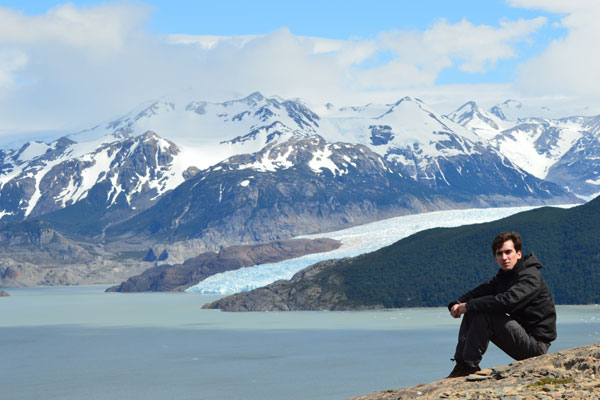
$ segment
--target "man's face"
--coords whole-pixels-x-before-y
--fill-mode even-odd
[[[514,244],[512,240],[508,240],[503,243],[502,247],[496,250],[495,255],[495,261],[499,264],[500,268],[506,271],[512,270],[518,261],[522,257],[521,251],[515,251]]]

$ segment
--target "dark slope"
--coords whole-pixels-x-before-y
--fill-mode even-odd
[[[253,298],[252,292],[240,294],[237,301],[228,300],[211,306],[232,311],[269,309],[267,303],[255,296],[275,296],[282,309],[346,309],[380,307],[442,306],[479,283],[494,276],[498,268],[493,259],[490,244],[497,233],[510,230],[520,232],[524,241],[524,253],[534,252],[544,265],[542,272],[558,304],[579,304],[600,303],[600,197],[586,204],[569,209],[547,207],[517,214],[497,221],[454,228],[432,229],[418,233],[372,253],[328,263],[327,267],[318,264],[299,273],[290,281],[281,281],[257,290]],[[324,301],[310,297],[310,293],[317,293]],[[260,304],[262,308],[248,307],[248,304]]]

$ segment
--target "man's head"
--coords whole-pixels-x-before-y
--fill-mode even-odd
[[[492,244],[492,250],[496,261],[503,270],[508,271],[512,270],[518,261],[522,256],[521,250],[522,248],[522,242],[519,234],[515,232],[505,232],[496,236]]]

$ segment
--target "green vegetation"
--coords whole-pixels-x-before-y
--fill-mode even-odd
[[[374,305],[381,304],[385,307],[443,306],[476,285],[492,277],[499,270],[493,259],[490,246],[495,235],[503,231],[518,231],[524,240],[523,254],[534,252],[543,265],[542,273],[558,304],[600,304],[600,293],[597,289],[600,283],[600,197],[586,204],[569,209],[547,207],[517,214],[494,222],[451,228],[440,228],[423,231],[372,253],[367,254],[337,264],[316,277],[318,282],[329,282],[332,275],[342,279],[342,289],[350,302],[349,306]]]

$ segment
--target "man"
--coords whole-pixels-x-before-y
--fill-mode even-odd
[[[506,232],[497,236],[492,243],[492,251],[500,269],[496,276],[466,293],[448,305],[452,317],[457,318],[464,314],[458,337],[458,342],[454,358],[456,365],[448,378],[465,376],[480,370],[479,364],[490,340],[510,356],[517,360],[521,360],[547,353],[550,344],[556,337],[556,316],[554,302],[540,271],[542,266],[533,254],[522,257],[522,242],[518,233]]]

